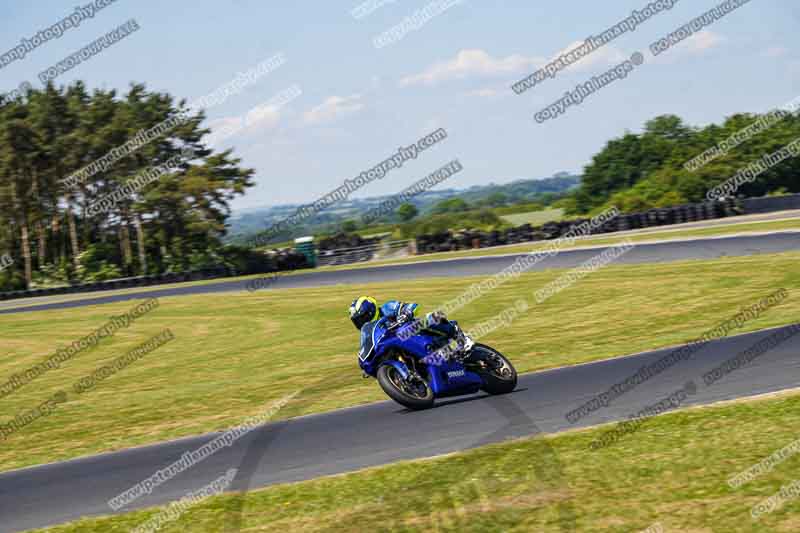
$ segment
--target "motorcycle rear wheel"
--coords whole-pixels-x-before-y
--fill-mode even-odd
[[[516,387],[517,383],[517,373],[513,365],[506,357],[496,350],[486,345],[480,344],[475,344],[470,353],[469,359],[470,369],[482,376],[484,382],[481,389],[490,394],[494,395],[511,393]]]
[[[379,368],[377,372],[377,379],[381,387],[388,396],[398,403],[410,409],[419,410],[430,408],[434,402],[434,396],[430,387],[424,380],[418,379],[413,384],[408,384],[402,377],[397,369],[390,365],[384,365]]]

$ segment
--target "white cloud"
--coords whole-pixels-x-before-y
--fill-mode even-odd
[[[224,117],[210,121],[209,126],[211,132],[205,140],[209,145],[216,147],[220,147],[223,141],[237,134],[243,129],[244,125],[243,118],[239,116],[235,117]]]
[[[696,56],[704,53],[718,46],[722,43],[726,41],[725,37],[709,30],[703,30],[694,34],[667,51],[648,61],[657,64],[674,64],[688,56]]]
[[[765,56],[771,58],[775,58],[784,56],[788,53],[788,49],[782,46],[776,46],[768,49],[762,54]]]
[[[247,130],[256,129],[271,129],[278,125],[281,116],[279,111],[280,105],[263,105],[251,109],[245,116],[245,122]]]
[[[620,50],[610,45],[606,45],[581,58],[564,69],[566,71],[582,71],[592,69],[599,66],[609,66],[616,65],[629,58],[629,56],[625,56]],[[580,46],[584,45],[584,41],[575,41],[546,61],[548,63]]]
[[[536,68],[545,62],[540,58],[528,57],[517,54],[511,55],[504,58],[494,58],[485,51],[480,49],[465,49],[458,52],[454,58],[450,60],[436,63],[427,68],[423,72],[405,77],[400,82],[401,87],[418,84],[433,85],[445,81],[480,76],[493,76],[513,74]]]
[[[330,96],[321,104],[304,113],[303,120],[306,124],[317,124],[332,121],[347,115],[355,113],[363,109],[362,96],[359,94],[342,97],[338,96]]]
[[[501,92],[499,89],[487,87],[470,91],[466,93],[466,96],[475,97],[487,98],[491,98],[499,95]]]
[[[250,134],[268,131],[276,129],[279,125],[283,116],[282,108],[294,99],[303,94],[300,86],[294,85],[277,94],[268,100],[252,108],[243,115],[224,117],[210,121],[209,126],[212,132],[206,142],[218,147],[222,141],[238,134]]]
[[[704,30],[694,34],[678,46],[682,47],[685,50],[695,53],[700,53],[716,47],[725,40],[722,36],[709,30]]]
[[[459,51],[453,59],[433,64],[420,73],[404,77],[400,82],[401,86],[421,84],[426,85],[434,85],[445,81],[475,77],[487,77],[526,74],[533,72],[558,57],[584,44],[582,41],[575,41],[548,59],[541,57],[527,57],[519,54],[515,54],[502,58],[494,58],[482,49],[466,49]],[[605,46],[586,56],[569,66],[566,70],[582,71],[599,66],[615,65],[628,58],[621,51],[612,46]],[[487,97],[496,95],[489,89],[481,89],[468,94]]]
[[[212,131],[225,130],[234,128],[241,127],[242,123],[242,116],[236,116],[234,117],[224,117],[213,120],[209,122],[209,126]]]
[[[244,115],[218,118],[209,122],[209,127],[212,133],[208,136],[207,141],[210,145],[220,147],[222,142],[236,135],[243,134],[249,134],[273,130],[279,125],[281,117],[279,106],[268,106],[262,105],[253,108]]]

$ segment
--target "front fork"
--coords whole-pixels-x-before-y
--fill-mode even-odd
[[[390,359],[383,362],[382,365],[389,365],[395,368],[400,374],[403,380],[407,380],[412,375],[412,371],[406,366],[406,364],[401,360]]]

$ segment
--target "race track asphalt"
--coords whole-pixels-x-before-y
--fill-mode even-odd
[[[692,380],[697,389],[682,405],[696,405],[800,387],[800,325],[713,340],[687,360],[680,361],[572,425],[564,416],[600,392],[634,374],[642,365],[649,364],[672,352],[667,349],[520,376],[519,386],[513,394],[495,397],[480,395],[439,401],[436,408],[414,413],[388,401],[269,424],[256,429],[137,500],[125,510],[173,501],[209,483],[233,467],[239,470],[231,489],[239,490],[318,477],[406,459],[426,457],[466,449],[509,438],[558,431],[619,420],[665,398]],[[207,435],[0,474],[0,532],[10,532],[64,522],[88,515],[112,514],[107,501],[217,436]],[[712,384],[705,385],[703,374],[778,331],[795,334],[787,340]]]
[[[305,288],[343,284],[362,284],[391,281],[419,279],[433,277],[491,275],[512,264],[518,258],[528,254],[510,254],[506,255],[472,257],[330,271],[321,270],[281,277],[266,290],[285,288]],[[752,236],[747,235],[640,244],[616,260],[617,264],[657,263],[698,259],[712,259],[727,256],[739,256],[800,250],[800,232],[784,232]],[[190,285],[148,290],[132,293],[91,296],[77,300],[46,303],[47,297],[26,300],[15,307],[13,301],[0,310],[0,314],[5,314],[55,309],[64,309],[154,297],[208,294],[246,290],[246,280],[213,282],[200,285]],[[596,247],[591,249],[564,250],[536,264],[531,271],[555,268],[569,268],[577,266],[603,251],[606,247]],[[30,304],[41,299],[41,304]]]

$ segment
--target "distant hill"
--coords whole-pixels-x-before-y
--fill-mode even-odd
[[[581,181],[581,177],[562,172],[549,178],[535,180],[531,179],[524,179],[501,185],[491,184],[483,186],[475,186],[459,192],[453,196],[458,196],[467,202],[473,204],[493,194],[500,193],[505,195],[515,203],[532,200],[544,194],[556,194],[565,192],[578,186]]]
[[[512,203],[529,201],[545,194],[559,194],[575,188],[580,184],[581,177],[562,172],[552,177],[543,179],[523,179],[505,184],[494,184],[473,186],[466,189],[446,189],[426,191],[414,197],[411,201],[421,212],[426,212],[434,205],[443,200],[455,197],[459,197],[471,204],[476,203],[496,193],[503,193]],[[243,241],[246,237],[257,233],[295,213],[301,204],[286,204],[261,208],[251,208],[234,211],[228,222],[230,242]],[[391,197],[391,194],[360,199],[353,199],[342,201],[310,218],[286,238],[307,234],[321,233],[346,220],[356,218]]]

